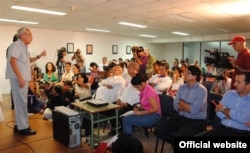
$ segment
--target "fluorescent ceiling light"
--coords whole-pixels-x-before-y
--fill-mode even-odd
[[[231,31],[224,29],[220,28],[216,30],[227,33]]]
[[[35,12],[48,14],[57,15],[65,15],[67,14],[63,12],[59,12],[46,10],[33,8],[20,6],[19,6],[14,5],[10,7],[13,9],[14,9],[26,11]]]
[[[104,32],[112,32],[110,30],[106,30],[98,29],[86,28],[85,30],[91,31]]]
[[[145,37],[154,38],[158,36],[148,35],[142,34],[138,36]]]
[[[186,36],[190,34],[187,33],[179,32],[172,32],[173,34],[182,35]]]
[[[0,18],[0,21],[5,22],[9,22],[18,23],[31,24],[40,24],[37,22],[33,22],[21,20],[17,20],[7,19]]]
[[[147,26],[137,24],[125,22],[119,22],[118,24],[129,26],[141,28],[146,28]]]
[[[184,21],[189,22],[196,22],[196,21],[182,16],[174,14],[170,15],[167,15],[170,17]]]

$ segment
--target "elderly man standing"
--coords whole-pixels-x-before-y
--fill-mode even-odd
[[[35,57],[30,58],[30,54],[28,50],[28,46],[31,42],[33,38],[30,29],[25,27],[21,27],[23,28],[18,29],[17,34],[18,40],[14,42],[9,46],[7,58],[7,63],[6,74],[5,78],[10,79],[10,83],[12,91],[12,95],[14,100],[14,104],[15,120],[16,124],[14,128],[14,132],[18,132],[19,134],[26,135],[32,135],[36,134],[36,131],[31,129],[28,122],[27,100],[28,90],[29,81],[31,80],[31,74],[30,63],[35,61],[41,57],[46,55],[46,51],[42,51],[40,54]]]

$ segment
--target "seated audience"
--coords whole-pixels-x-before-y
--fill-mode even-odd
[[[154,62],[153,67],[153,75],[158,74],[160,74],[160,69],[161,61],[156,60],[158,61]],[[149,80],[151,78],[150,76]]]
[[[136,88],[139,92],[140,90],[140,106],[138,107],[134,107],[133,111],[130,112],[134,113],[132,115],[128,115],[123,118],[123,131],[124,133],[132,135],[133,133],[133,128],[134,126],[145,127],[149,127],[155,125],[160,119],[161,112],[160,103],[159,97],[157,93],[147,82],[146,74],[137,73],[133,78],[132,77],[131,83],[135,89]]]
[[[61,79],[61,83],[62,85],[64,81],[72,81],[74,74],[71,70],[71,63],[70,62],[66,62],[65,65],[65,71],[62,75]]]
[[[172,65],[171,69],[173,72],[176,68],[179,72],[180,71],[179,62],[179,61],[176,57],[173,61],[173,67]]]
[[[39,88],[37,88],[37,83],[35,78],[36,78],[35,74],[35,70],[33,68],[32,73],[32,78],[30,82],[29,81],[28,94],[28,103],[27,101],[28,107],[28,112],[31,113],[38,113],[42,114],[43,113],[46,106],[46,103],[45,102],[40,100],[38,97],[40,97],[39,90]]]
[[[207,111],[207,91],[205,87],[200,83],[201,75],[201,69],[193,65],[190,65],[185,73],[185,81],[188,82],[179,87],[176,97],[174,101],[174,109],[179,113],[174,115],[167,119],[162,120],[156,127],[154,132],[156,136],[164,140],[172,145],[174,144],[174,140],[175,136],[192,136],[204,130],[205,128],[204,120],[206,119]],[[175,132],[177,134],[172,136],[171,132]]]
[[[88,81],[88,77],[83,73],[79,73],[77,76],[77,81],[75,85],[74,84],[75,94],[75,98],[76,98],[80,100],[87,98],[92,96],[91,91],[90,83]]]
[[[78,63],[77,63],[80,69],[80,73],[86,73],[86,69],[84,63],[84,61],[80,60],[79,59]]]
[[[51,86],[49,90],[46,89],[46,93],[49,95],[47,95],[48,99],[47,105],[43,115],[44,115],[45,120],[46,119],[52,119],[52,110],[57,106],[64,106],[65,104],[65,103],[62,96],[61,97],[62,91],[62,90],[61,86],[57,85],[54,86]]]
[[[129,111],[133,110],[135,104],[139,103],[139,91],[133,87],[132,83],[131,85],[131,80],[139,71],[139,67],[138,63],[134,62],[130,62],[127,69],[129,75],[127,79],[126,78],[126,83],[124,89],[118,95],[116,103],[118,105],[121,107],[118,112],[119,119],[119,123],[118,124],[120,129],[122,130],[122,119],[123,117],[121,115]],[[108,134],[113,135],[117,134],[116,133],[116,128],[115,130],[116,124],[116,123],[115,119],[111,120],[110,119],[111,127],[111,132]],[[115,112],[116,111],[111,111],[110,114],[111,115],[113,116]]]
[[[80,72],[80,68],[79,65],[75,64],[73,64],[72,67],[72,71],[74,75],[73,75],[72,79],[72,83],[73,85],[76,84],[77,80],[77,77]]]
[[[99,69],[100,71],[107,72],[108,70],[108,65],[109,65],[107,57],[103,57],[102,60],[102,61],[99,65]]]
[[[57,106],[69,106],[71,102],[75,101],[74,100],[74,96],[71,90],[70,91],[72,84],[70,81],[65,81],[63,87],[62,87],[59,85],[55,85],[51,87],[48,91],[49,95],[48,94],[48,99],[47,106],[44,112],[44,118],[47,119],[51,119],[52,117],[52,110]]]
[[[229,77],[229,73],[228,70],[224,70],[223,75],[222,73],[222,78],[220,78],[217,82],[217,84],[215,84],[214,91],[215,93],[223,95],[229,90],[230,90],[231,84],[232,79]]]
[[[114,66],[112,69],[113,76],[111,77],[109,77],[103,80],[102,83],[103,85],[97,88],[95,99],[100,99],[107,102],[115,102],[117,99],[118,93],[124,88],[125,84],[125,80],[122,76],[122,68],[119,66]]]
[[[33,63],[32,63],[31,67],[33,72],[34,70],[34,73],[33,73],[35,81],[37,82],[41,81],[41,80],[43,77],[42,71],[40,67],[39,68],[35,62]]]
[[[180,74],[178,69],[175,69],[173,72],[173,82],[171,86],[167,91],[167,94],[174,98],[175,98],[175,97],[180,86],[184,84],[184,81],[182,77],[180,77]]]
[[[56,69],[55,65],[51,62],[47,62],[49,63],[46,63],[45,68],[45,72],[43,80],[47,82],[55,83],[59,81],[58,76],[57,72],[56,74]]]
[[[250,72],[238,72],[236,75],[234,86],[235,86],[235,90],[230,90],[224,94],[224,95],[221,101],[217,106],[216,104],[215,110],[217,115],[221,120],[221,122],[222,126],[220,126],[215,129],[207,131],[201,134],[198,134],[198,136],[210,136],[208,137],[217,136],[237,136],[235,137],[244,136],[242,137],[250,136],[250,82]]]
[[[91,89],[92,93],[95,93],[97,89],[99,86],[98,87],[98,82],[100,78],[100,74],[101,70],[100,72],[99,67],[95,62],[91,62],[90,65],[90,69],[89,67],[90,72],[89,77],[88,75],[90,81],[89,81],[91,84]]]
[[[171,87],[173,81],[172,80],[168,75],[169,68],[169,64],[167,63],[161,63],[160,68],[160,74],[156,74],[151,77],[148,81],[149,84],[156,90],[158,94],[161,94]]]
[[[62,91],[62,95],[64,102],[64,106],[68,106],[73,102],[74,102],[75,97],[74,96],[74,89],[71,81],[67,80],[63,82]]]

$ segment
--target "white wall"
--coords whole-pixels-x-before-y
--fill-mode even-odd
[[[128,58],[129,59],[133,56],[126,54],[126,46],[140,45],[145,47],[149,49],[150,51],[157,59],[165,56],[164,51],[165,51],[164,46],[166,45],[158,44],[150,44],[147,39],[135,38],[126,37],[94,33],[79,32],[67,31],[54,30],[46,29],[39,29],[31,28],[33,35],[33,40],[29,47],[29,51],[31,52],[31,56],[35,56],[43,50],[47,50],[47,56],[40,59],[36,62],[39,67],[44,71],[44,66],[46,62],[51,61],[55,63],[57,59],[57,50],[62,47],[66,47],[66,43],[74,43],[74,51],[78,48],[81,49],[86,61],[86,65],[88,66],[90,62],[94,61],[100,63],[103,56],[107,56],[109,60],[116,59],[120,57],[124,59]],[[12,41],[14,35],[19,27],[5,26],[0,25],[0,59],[1,63],[0,70],[0,88],[2,91],[2,93],[9,93],[10,91],[9,80],[5,80],[6,58],[6,50]],[[93,54],[89,55],[86,54],[86,44],[93,44]],[[112,54],[112,45],[118,45],[118,54]],[[73,54],[68,54],[69,59]]]
[[[182,59],[182,53],[183,47],[182,43],[171,43],[169,44],[165,44],[165,56],[162,57],[162,58],[164,57],[167,62],[169,63],[170,67],[173,65],[173,61],[176,57],[179,61]]]

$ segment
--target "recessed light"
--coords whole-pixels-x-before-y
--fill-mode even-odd
[[[0,18],[0,21],[5,22],[9,22],[18,23],[31,24],[40,24],[38,22],[34,22],[21,20],[16,20],[8,19]]]
[[[148,35],[142,34],[138,36],[145,37],[154,38],[158,36]]]
[[[30,8],[31,7],[18,6],[14,5],[10,7],[13,9],[14,9],[26,11],[35,12],[48,14],[57,15],[66,15],[66,13],[62,12],[51,11],[42,9]]]
[[[118,24],[129,26],[141,28],[146,28],[148,26],[136,24],[132,23],[124,22],[119,22]]]
[[[174,34],[186,36],[190,34],[187,33],[179,32],[171,32]]]
[[[104,32],[112,32],[110,30],[96,29],[89,28],[85,28],[85,30],[90,31]]]

